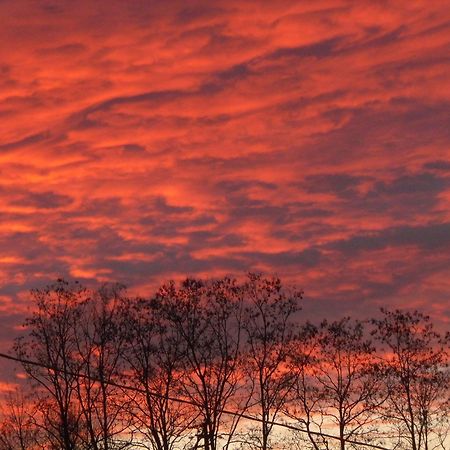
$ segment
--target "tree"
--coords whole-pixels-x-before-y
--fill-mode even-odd
[[[309,334],[312,342],[309,346],[301,342],[293,359],[293,370],[296,374],[295,393],[293,400],[297,407],[289,412],[303,425],[315,450],[333,448],[336,441],[340,450],[348,448],[347,441],[373,439],[373,424],[376,419],[376,409],[383,400],[378,395],[381,384],[375,353],[375,348],[370,340],[365,336],[363,322],[344,319],[330,323],[324,320],[317,331]],[[324,431],[326,427],[336,428],[339,440],[330,440]]]
[[[99,290],[91,292],[88,298],[77,306],[79,313],[73,315],[73,332],[75,337],[76,351],[73,356],[79,363],[76,384],[77,399],[86,431],[85,436],[85,444],[87,448],[94,450],[114,450],[129,447],[129,439],[124,439],[123,435],[128,425],[125,420],[125,404],[122,390],[117,387],[122,371],[122,355],[126,337],[120,328],[119,315],[123,301],[124,287],[120,285],[103,285]]]
[[[284,414],[289,418],[294,419],[307,433],[299,432],[290,437],[290,445],[301,449],[303,443],[308,443],[308,439],[314,450],[320,450],[320,443],[326,443],[325,438],[320,436],[320,431],[323,424],[323,417],[317,413],[319,410],[319,404],[322,399],[322,395],[319,387],[314,380],[314,374],[313,367],[318,361],[318,355],[320,352],[317,327],[308,322],[302,328],[290,346],[289,369],[294,376],[293,387],[287,403],[283,409]]]
[[[23,393],[17,389],[5,395],[1,412],[0,435],[0,450],[38,450],[43,448],[41,444],[44,444],[40,430],[36,425],[36,417],[37,413]]]
[[[127,395],[130,401],[128,407],[136,429],[137,433],[144,437],[143,445],[154,450],[172,450],[183,438],[196,419],[195,411],[188,405],[173,400],[178,397],[183,374],[184,342],[180,334],[165,317],[161,309],[162,304],[151,299],[129,299],[122,311],[122,331],[126,339],[123,355],[126,365],[126,372],[130,375],[124,379],[129,381],[132,385],[139,388],[140,392]]]
[[[287,368],[287,362],[291,345],[296,333],[295,315],[299,310],[299,302],[302,297],[302,292],[294,289],[284,289],[281,281],[278,277],[267,278],[257,274],[248,274],[248,281],[245,285],[243,291],[246,303],[243,325],[246,337],[245,360],[243,370],[247,373],[249,384],[249,393],[256,412],[261,421],[260,433],[254,436],[257,440],[256,446],[264,450],[271,448],[269,437],[276,419],[284,406],[293,387],[294,376]]]
[[[122,288],[117,286],[104,286],[96,291],[89,291],[79,284],[59,280],[54,284],[39,290],[32,291],[36,309],[25,323],[25,333],[16,342],[14,348],[17,356],[23,360],[22,365],[32,381],[35,389],[34,406],[40,412],[36,416],[38,424],[44,433],[51,449],[76,450],[85,448],[91,450],[116,450],[129,446],[129,440],[123,440],[121,435],[124,429],[121,391],[116,386],[121,369],[121,349],[124,339],[118,328],[116,316],[121,299]]]
[[[413,312],[391,311],[382,308],[382,318],[373,320],[374,329],[373,333],[380,345],[383,358],[385,389],[388,399],[383,410],[383,416],[388,426],[395,427],[395,434],[401,445],[406,444],[411,450],[420,450],[445,449],[445,440],[449,430],[449,415],[450,411],[449,390],[450,381],[449,370],[449,335],[443,336],[434,329],[429,317],[417,311]]]
[[[166,318],[183,341],[183,352],[182,356],[183,374],[180,385],[180,395],[194,404],[200,421],[197,425],[199,429],[198,439],[203,441],[205,450],[217,450],[220,440],[227,449],[234,435],[239,417],[234,420],[224,420],[224,411],[233,401],[241,384],[241,375],[238,369],[240,350],[240,343],[242,312],[242,304],[241,289],[235,280],[226,277],[218,280],[206,281],[187,279],[178,289],[173,282],[161,287],[155,299],[160,303]]]
[[[79,369],[79,362],[73,357],[77,350],[77,343],[72,324],[75,316],[79,314],[78,305],[86,299],[87,291],[77,283],[72,284],[60,279],[56,283],[45,288],[33,290],[32,295],[36,309],[25,323],[25,335],[16,340],[14,347],[16,355],[23,360],[35,360],[40,366],[23,362],[23,368],[35,385],[35,401],[40,414],[39,425],[45,434],[51,449],[76,450],[80,442],[80,437],[83,431],[81,424],[81,412],[76,397],[76,391]]]

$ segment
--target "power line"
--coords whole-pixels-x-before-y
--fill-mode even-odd
[[[23,364],[42,368],[59,373],[89,380],[95,382],[102,382],[105,384],[122,389],[150,395],[156,397],[172,401],[197,407],[201,407],[201,405],[191,400],[182,399],[163,395],[153,391],[123,384],[108,380],[109,381],[102,380],[80,373],[73,372],[35,361],[2,353],[0,351],[0,358],[2,358]],[[268,425],[276,426],[298,432],[339,441],[343,441],[340,437],[322,432],[310,431],[289,424],[273,421],[268,421]],[[224,409],[222,413],[230,416],[242,418],[255,422],[262,423],[262,419],[250,415]],[[385,447],[374,444],[361,442],[351,439],[344,439],[346,443],[356,445],[363,446],[378,450],[392,450]]]

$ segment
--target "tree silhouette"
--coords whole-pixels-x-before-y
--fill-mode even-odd
[[[182,440],[196,419],[195,411],[191,406],[172,400],[179,396],[183,373],[184,342],[178,332],[164,316],[162,312],[160,303],[150,299],[129,299],[122,313],[122,331],[126,338],[126,345],[123,352],[126,370],[128,374],[125,378],[125,382],[140,388],[141,392],[126,393],[129,400],[129,411],[137,434],[144,437],[142,445],[155,450],[171,450]]]
[[[37,309],[25,323],[26,328],[29,332],[17,340],[14,347],[16,353],[20,358],[36,360],[41,366],[23,364],[25,371],[34,382],[35,386],[35,397],[42,418],[38,422],[50,443],[50,448],[68,450],[77,450],[82,432],[80,404],[76,400],[79,368],[81,363],[74,358],[77,348],[77,342],[72,325],[75,317],[79,314],[78,305],[86,299],[87,291],[78,284],[71,284],[60,279],[58,282],[45,288],[31,291]],[[58,368],[63,370],[54,370]]]
[[[385,422],[395,428],[395,434],[400,442],[405,442],[413,450],[430,450],[438,448],[445,449],[445,440],[449,430],[449,414],[450,410],[449,391],[450,378],[449,373],[449,335],[443,336],[435,331],[429,317],[417,312],[390,311],[382,309],[383,318],[371,321],[375,327],[373,334],[382,347],[380,352],[383,356],[385,390],[388,398],[383,409]]]
[[[299,301],[302,297],[302,292],[295,290],[288,290],[284,289],[280,279],[276,277],[267,278],[257,274],[249,274],[249,279],[244,289],[246,304],[243,326],[246,338],[245,359],[244,369],[248,376],[251,401],[261,421],[260,433],[253,435],[257,442],[256,447],[267,450],[271,447],[269,438],[273,427],[273,423],[277,418],[286,402],[293,386],[294,378],[292,373],[287,370],[287,362],[291,343],[295,337],[296,331],[295,313],[299,311]]]
[[[20,362],[30,381],[31,396],[11,396],[2,411],[0,426],[0,450],[113,450],[140,448],[155,450],[210,450],[244,448],[267,450],[281,447],[272,430],[276,424],[296,432],[289,446],[317,450],[383,448],[383,443],[399,450],[445,450],[448,446],[450,402],[449,346],[450,336],[438,333],[428,317],[418,312],[383,311],[380,318],[362,321],[346,318],[332,322],[324,321],[318,326],[300,320],[301,291],[283,284],[279,278],[250,273],[242,283],[228,276],[214,280],[188,279],[181,283],[167,282],[150,298],[129,298],[121,286],[109,285],[93,291],[61,279],[45,288],[31,291],[35,307],[13,347],[15,356],[0,355]]]
[[[125,335],[120,331],[119,316],[123,299],[124,288],[119,285],[105,286],[96,291],[90,292],[89,297],[75,308],[80,312],[74,315],[73,330],[76,346],[76,352],[73,356],[79,362],[76,388],[77,398],[86,432],[83,437],[87,448],[94,450],[119,450],[128,446],[130,442],[119,438],[128,425],[124,419],[126,403],[123,399],[122,391],[113,384],[118,383],[122,370],[122,353],[125,343]]]
[[[201,421],[196,424],[199,430],[198,436],[203,442],[205,450],[216,450],[221,440],[226,448],[231,442],[238,420],[224,421],[223,412],[233,401],[240,385],[241,377],[238,370],[240,346],[242,303],[240,289],[235,280],[226,277],[220,280],[204,282],[200,280],[188,279],[178,288],[172,283],[164,285],[158,292],[155,300],[161,304],[161,310],[183,342],[182,360],[183,366],[183,375],[180,386],[182,396],[190,400],[196,407],[196,413]]]
[[[339,439],[338,446],[340,450],[348,448],[348,440],[373,438],[373,425],[377,417],[376,409],[384,401],[378,396],[381,385],[380,373],[375,356],[375,348],[370,340],[365,336],[363,322],[353,321],[348,317],[331,323],[324,321],[317,330],[309,333],[311,345],[298,345],[299,354],[293,356],[293,368],[297,375],[294,402],[297,419],[306,429],[314,450],[334,448],[336,446],[321,432],[327,427],[336,427]],[[312,435],[311,431],[320,432]]]
[[[21,390],[16,390],[5,395],[3,402],[3,407],[1,413],[2,421],[0,425],[0,450],[37,450],[42,449],[42,436],[39,427],[36,426],[36,415],[39,414]]]

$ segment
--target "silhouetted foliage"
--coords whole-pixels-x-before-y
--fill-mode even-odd
[[[2,421],[0,425],[0,450],[38,450],[42,448],[43,436],[36,424],[36,418],[37,412],[34,407],[30,407],[28,399],[18,389],[7,394],[3,404],[1,413]]]
[[[434,328],[429,317],[417,312],[388,311],[383,309],[383,318],[372,321],[375,327],[373,334],[382,347],[384,374],[384,385],[387,401],[383,403],[381,411],[386,422],[392,427],[396,427],[395,434],[400,442],[404,441],[411,450],[429,450],[438,448],[445,449],[445,440],[448,434],[450,425],[450,403],[449,392],[450,376],[448,368],[449,358],[449,335],[441,336]]]
[[[295,392],[287,412],[291,417],[298,415],[297,419],[306,429],[312,445],[315,450],[334,448],[345,450],[347,440],[356,440],[363,441],[373,433],[373,424],[377,417],[376,409],[382,402],[378,394],[381,386],[381,378],[373,344],[364,333],[364,327],[362,322],[345,318],[331,323],[325,321],[315,330],[309,329],[309,345],[302,345],[302,341],[293,350],[292,367],[296,374]],[[332,443],[326,436],[324,428],[331,425],[336,428],[339,442]],[[318,433],[311,435],[311,430]]]
[[[188,279],[178,289],[173,283],[163,286],[157,293],[156,300],[170,325],[181,338],[182,351],[181,359],[183,374],[180,385],[180,394],[195,404],[195,415],[201,420],[197,422],[198,436],[206,450],[217,450],[220,438],[226,443],[230,443],[237,424],[235,420],[224,420],[223,412],[235,397],[241,381],[239,367],[242,306],[241,286],[237,285],[236,281],[228,278],[224,278],[220,280],[203,282],[198,280]]]
[[[17,340],[15,346],[15,352],[20,358],[36,360],[41,366],[24,363],[23,367],[35,385],[36,404],[41,416],[39,423],[41,430],[45,433],[49,443],[49,448],[61,450],[75,450],[79,448],[83,433],[81,420],[82,416],[80,404],[76,401],[77,395],[78,375],[81,362],[73,358],[77,350],[77,339],[72,325],[77,316],[81,311],[76,307],[82,302],[86,300],[87,291],[78,284],[71,284],[59,279],[57,283],[46,288],[32,291],[32,296],[37,309],[25,323],[26,328],[29,332]]]
[[[122,329],[126,340],[126,344],[123,354],[127,375],[123,378],[127,385],[139,387],[141,392],[124,391],[124,395],[129,399],[129,412],[132,420],[133,428],[142,440],[142,445],[153,450],[172,450],[190,429],[196,418],[192,406],[172,400],[180,395],[183,372],[184,345],[181,336],[161,312],[161,303],[153,300],[141,299],[130,299],[122,312]]]
[[[210,450],[244,448],[265,450],[287,448],[322,450],[361,449],[368,445],[383,445],[400,450],[444,450],[448,447],[449,415],[449,334],[441,335],[434,328],[429,318],[418,312],[382,311],[380,317],[364,322],[348,318],[316,325],[301,319],[301,291],[283,284],[279,278],[250,274],[243,282],[228,277],[212,280],[188,279],[179,284],[171,282],[163,285],[149,298],[129,298],[121,285],[106,285],[95,291],[61,280],[45,288],[32,291],[34,309],[13,349],[30,381],[26,388],[32,395],[16,394],[3,401],[0,426],[0,450],[112,450],[145,448],[151,450]],[[279,421],[297,426],[297,432],[281,437],[273,431]]]
[[[243,326],[246,338],[245,359],[244,371],[248,376],[250,395],[253,404],[261,421],[260,433],[253,433],[253,446],[265,450],[271,448],[270,437],[273,425],[286,402],[293,385],[294,379],[292,372],[286,370],[290,346],[296,335],[297,330],[295,318],[295,314],[299,311],[299,302],[302,297],[302,292],[294,290],[290,291],[283,288],[281,281],[278,277],[267,278],[251,273],[245,286],[246,304]]]
[[[123,287],[116,285],[102,287],[83,302],[77,305],[79,312],[74,314],[73,330],[77,348],[73,357],[79,362],[76,389],[78,402],[82,416],[83,425],[85,430],[83,437],[85,447],[94,450],[119,450],[128,447],[128,440],[118,439],[127,424],[125,410],[127,403],[123,401],[122,390],[115,386],[124,368],[121,356],[124,350],[126,337],[120,328],[119,316],[123,300],[122,295]]]

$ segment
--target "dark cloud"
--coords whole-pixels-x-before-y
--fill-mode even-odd
[[[107,112],[118,106],[125,106],[135,104],[148,104],[149,107],[153,107],[159,104],[176,100],[190,94],[183,91],[177,90],[165,90],[161,91],[152,91],[139,93],[134,95],[113,97],[88,107],[74,114],[67,120],[71,128],[88,128],[92,126],[97,126],[103,122],[99,121],[93,120],[89,117],[94,113],[103,112]]]
[[[122,199],[119,197],[105,197],[107,198],[102,198],[84,199],[81,204],[77,207],[76,211],[72,211],[68,212],[66,217],[70,220],[75,217],[114,217],[115,214],[123,208]]]
[[[292,58],[317,58],[319,59],[331,56],[335,53],[338,47],[344,40],[346,36],[339,36],[332,38],[323,40],[313,44],[294,47],[280,48],[266,57],[269,59]]]
[[[234,180],[226,180],[216,183],[216,188],[220,189],[225,194],[230,194],[236,192],[243,191],[247,191],[252,188],[260,188],[270,190],[274,190],[277,188],[277,184],[265,182],[258,180]]]
[[[137,144],[133,144],[129,143],[131,144],[125,144],[123,147],[124,153],[125,151],[127,155],[134,155],[138,154],[140,155],[146,152],[146,148],[144,146]]]
[[[0,152],[5,152],[18,149],[22,149],[24,147],[45,141],[50,137],[50,133],[47,131],[42,132],[27,136],[18,140],[13,141],[0,145]]]
[[[148,233],[158,237],[175,237],[184,233],[185,233],[186,228],[208,226],[217,224],[217,219],[212,215],[199,215],[186,221],[186,219],[182,217],[178,218],[172,218],[162,217],[157,214],[150,214],[139,219],[139,223],[147,227],[148,227]]]
[[[390,195],[415,195],[423,193],[430,193],[428,194],[438,193],[444,190],[447,184],[447,180],[436,176],[430,173],[419,173],[417,174],[400,176],[389,183],[381,181],[375,183],[374,189],[369,194],[369,196]]]
[[[445,172],[450,171],[450,161],[441,160],[437,160],[435,161],[431,161],[424,164],[424,168],[427,169],[432,170],[441,171]]]
[[[86,46],[80,43],[70,43],[62,45],[55,47],[41,49],[37,52],[43,55],[58,55],[66,57],[72,57],[83,53],[87,50]]]
[[[34,231],[26,232],[28,231],[18,231],[0,235],[0,249],[3,254],[18,254],[27,260],[36,260],[46,253],[47,249],[44,243],[38,238],[40,237],[38,233]]]
[[[243,256],[248,259],[250,268],[252,265],[259,266],[261,263],[276,267],[280,270],[286,269],[286,267],[293,266],[298,269],[311,268],[316,267],[320,264],[322,255],[319,249],[312,248],[300,251],[287,251],[271,253],[265,252],[243,252]]]
[[[450,223],[443,223],[439,224],[434,224],[415,226],[401,226],[389,228],[376,232],[355,235],[347,239],[333,242],[325,247],[349,254],[353,254],[366,251],[372,251],[381,250],[390,247],[414,246],[426,251],[443,251],[450,243]]]
[[[252,73],[247,64],[238,64],[232,67],[218,73],[217,78],[221,81],[226,82],[236,80],[242,81],[244,79]]]
[[[221,8],[211,6],[199,5],[195,5],[184,8],[177,13],[175,20],[178,25],[184,25],[210,18],[220,16],[221,13],[225,12],[225,10]]]
[[[128,283],[133,283],[146,278],[150,279],[156,276],[160,282],[164,277],[164,273],[173,272],[192,276],[199,272],[209,271],[218,271],[222,270],[235,272],[235,270],[244,271],[249,269],[248,265],[239,259],[216,256],[203,259],[195,258],[178,248],[167,248],[163,255],[151,261],[121,261],[115,260],[106,262],[104,266],[114,273],[119,274],[118,280]]]
[[[395,99],[383,108],[367,105],[361,108],[347,110],[346,114],[350,117],[343,125],[325,135],[321,134],[317,135],[314,144],[306,154],[310,161],[328,165],[334,165],[344,167],[352,161],[362,161],[377,150],[379,157],[388,158],[395,153],[397,158],[417,149],[427,145],[431,142],[447,142],[450,138],[450,133],[446,118],[450,111],[450,103],[443,101],[431,105],[404,99]]]
[[[402,39],[409,29],[405,25],[400,25],[400,26],[391,31],[385,32],[378,27],[367,30],[368,31],[368,38],[362,40],[362,42],[355,42],[355,43],[350,40],[350,45],[345,49],[352,51],[361,51],[368,50],[373,48],[378,49],[391,45]]]
[[[247,219],[253,219],[265,221],[266,224],[281,225],[290,221],[290,211],[282,205],[273,205],[267,202],[242,196],[236,196],[228,198],[229,208],[228,216],[231,222],[236,224]]]
[[[446,190],[449,184],[447,179],[435,175],[427,172],[417,173],[409,173],[395,177],[387,181],[375,181],[370,189],[367,193],[356,195],[351,200],[354,206],[370,214],[389,214],[404,220],[422,215],[426,212],[432,212],[440,202],[440,194]]]
[[[20,196],[22,197],[13,203],[20,206],[24,206],[33,207],[39,209],[55,209],[67,206],[73,203],[73,199],[69,196],[53,192],[31,192]]]
[[[307,192],[314,193],[326,193],[338,196],[342,196],[345,197],[355,195],[356,189],[366,178],[361,176],[356,176],[345,174],[319,174],[315,175],[307,176],[304,183],[299,184],[300,187],[304,187]]]
[[[177,206],[169,205],[164,197],[157,197],[153,202],[154,207],[159,213],[163,215],[172,214],[176,214],[189,213],[193,211],[193,208],[189,206]]]

